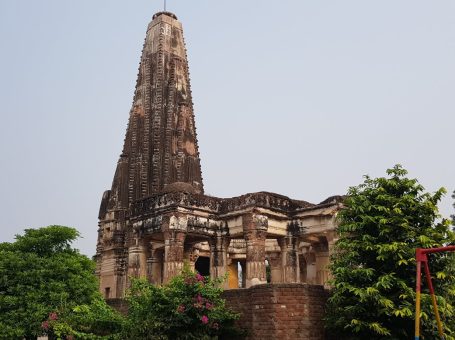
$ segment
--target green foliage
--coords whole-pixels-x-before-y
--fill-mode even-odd
[[[49,256],[59,253],[73,253],[76,251],[71,248],[71,243],[80,236],[79,232],[73,228],[53,225],[44,228],[36,229],[25,229],[25,235],[16,235],[16,241],[11,245],[15,250],[26,253],[32,253],[42,257]]]
[[[59,226],[51,226],[35,230],[27,228],[24,235],[17,235],[15,243],[0,243],[0,339],[13,339],[32,338],[43,334],[42,324],[52,312],[64,313],[71,310],[79,305],[92,305],[99,297],[97,280],[93,274],[95,267],[94,262],[71,247],[71,243],[80,235],[74,228]]]
[[[241,333],[236,330],[233,325],[238,316],[225,306],[225,300],[221,298],[222,288],[220,288],[221,280],[212,280],[193,273],[186,268],[183,274],[172,279],[168,285],[160,286],[154,286],[143,280],[133,280],[127,300],[129,304],[128,319],[123,338],[128,339],[216,339],[225,337],[230,338],[241,338]]]
[[[101,296],[97,296],[89,305],[80,305],[76,306],[71,309],[66,309],[59,312],[50,313],[48,319],[42,323],[42,327],[50,335],[59,339],[74,339],[97,340],[120,339],[120,333],[124,324],[124,318],[118,313],[109,307]]]
[[[357,187],[350,187],[344,208],[338,215],[339,225],[337,231],[340,237],[336,244],[336,251],[332,258],[333,292],[329,300],[326,323],[329,330],[338,334],[338,338],[355,339],[410,339],[414,333],[415,276],[416,272],[415,249],[442,246],[455,243],[455,234],[451,231],[449,221],[440,219],[437,204],[446,191],[442,188],[432,194],[426,193],[417,180],[406,178],[407,171],[398,165],[387,171],[388,177],[375,178],[365,177],[365,181]],[[453,339],[455,328],[454,318],[455,268],[452,254],[439,254],[430,256],[430,265],[441,315],[445,324],[446,339]],[[422,304],[423,336],[428,339],[438,338],[428,290],[422,289]]]
[[[52,339],[85,339],[89,340],[126,339],[199,339],[238,338],[242,335],[232,326],[238,315],[227,309],[221,295],[220,280],[212,280],[193,273],[186,269],[182,275],[174,278],[168,285],[156,287],[143,280],[133,280],[128,299],[130,308],[126,319],[108,306],[98,291],[98,284],[94,273],[95,267],[94,262],[71,248],[71,243],[80,235],[75,229],[61,226],[50,226],[35,230],[28,228],[23,236],[17,234],[15,243],[0,243],[0,339],[33,339],[40,335],[47,334]]]

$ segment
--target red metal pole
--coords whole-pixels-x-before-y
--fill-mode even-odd
[[[438,332],[441,338],[444,339],[442,325],[437,305],[437,302],[432,283],[431,276],[428,263],[427,254],[437,253],[449,251],[450,252],[455,252],[455,245],[450,246],[434,248],[416,248],[416,262],[417,266],[416,277],[416,304],[415,327],[415,339],[418,340],[420,337],[420,301],[421,279],[421,265],[423,261],[424,267],[428,285],[437,322],[438,328]]]
[[[416,265],[417,263],[416,272],[416,292],[415,325],[415,340],[419,340],[420,338],[420,314],[421,300],[420,296],[421,292],[421,265],[423,260],[426,260],[426,255],[422,254],[421,248],[417,248],[416,251]]]
[[[449,246],[436,248],[416,248],[420,250],[422,254],[426,254],[437,253],[447,251],[455,251],[455,245],[453,245]]]
[[[427,282],[429,289],[432,301],[432,303],[437,323],[438,331],[439,334],[442,339],[443,337],[443,332],[442,325],[438,309],[437,302],[432,283],[431,276],[428,263],[428,260],[424,262],[424,266]]]

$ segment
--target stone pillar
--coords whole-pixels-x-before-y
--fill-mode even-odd
[[[319,242],[321,243],[314,244],[313,247],[315,251],[315,255],[316,259],[315,263],[316,267],[316,283],[322,285],[326,284],[330,277],[329,268],[330,263],[330,259],[328,245],[326,242]]]
[[[151,284],[153,280],[152,264],[153,262],[153,253],[154,251],[153,246],[154,246],[153,242],[150,242],[149,245],[149,253],[146,261],[147,265],[147,279]]]
[[[270,256],[269,262],[271,267],[271,283],[281,283],[282,281],[283,276],[282,269],[281,252],[278,256],[274,254],[272,255],[274,256]]]
[[[154,280],[152,267],[153,263],[153,257],[148,257],[146,263],[147,261],[147,280],[151,283],[153,283],[153,278]]]
[[[246,289],[257,284],[267,283],[266,278],[265,253],[265,244],[268,226],[268,220],[266,216],[255,214],[243,215],[243,228],[246,245],[246,273],[244,273]]]
[[[287,236],[278,240],[281,250],[282,272],[282,282],[287,283],[294,283],[300,281],[299,274],[299,266],[297,252],[297,243],[298,239],[294,236]]]
[[[316,262],[316,258],[313,250],[308,249],[308,250],[304,255],[306,262],[307,268],[307,272],[306,274],[307,278],[306,282],[310,284],[317,284],[317,279]]]
[[[115,268],[114,273],[116,278],[115,285],[112,289],[115,293],[114,297],[119,298],[123,298],[125,291],[127,288],[127,278],[126,274],[127,268],[127,260],[123,249],[117,249],[114,251],[115,255],[114,257],[115,261]]]
[[[155,242],[150,242],[149,255],[147,259],[147,277],[150,283],[157,285],[161,284],[162,283],[161,272],[162,258],[160,258],[161,252],[157,251]]]
[[[227,270],[227,252],[230,242],[230,238],[226,236],[217,235],[215,239],[213,239],[209,242],[211,253],[211,261],[210,266],[211,264],[210,272],[212,278],[217,278],[222,277],[226,274]],[[227,281],[225,284],[226,288],[228,287]]]
[[[128,276],[137,278],[141,278],[146,277],[147,273],[146,256],[146,249],[141,243],[140,245],[139,238],[135,237],[134,245],[130,246],[128,250]]]
[[[194,272],[195,272],[195,264],[199,256],[199,250],[195,249],[193,245],[185,245],[184,250],[184,260],[188,265],[190,270]]]
[[[165,245],[164,264],[163,283],[167,283],[173,277],[180,274],[183,270],[184,258],[184,242],[186,234],[185,232],[176,230],[164,232]]]

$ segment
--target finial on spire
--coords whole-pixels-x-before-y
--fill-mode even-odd
[[[164,0],[164,10],[166,13],[166,0]]]

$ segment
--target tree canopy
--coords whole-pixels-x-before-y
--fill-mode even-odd
[[[442,188],[431,194],[426,192],[416,179],[406,178],[407,171],[398,165],[387,171],[387,177],[373,178],[366,176],[362,184],[350,188],[342,210],[338,215],[339,225],[337,229],[339,236],[332,259],[333,291],[329,301],[326,322],[328,328],[340,338],[353,339],[410,339],[414,333],[415,278],[416,272],[415,249],[442,246],[455,243],[455,235],[451,229],[449,221],[440,218],[437,205],[446,190]],[[452,339],[455,331],[454,317],[455,275],[453,256],[449,254],[430,255],[430,264],[441,314],[444,321],[447,339]],[[422,297],[423,335],[429,338],[437,338],[436,328],[428,291],[424,287]]]
[[[62,226],[50,226],[45,228],[35,229],[27,229],[23,235],[17,235],[15,243],[0,243],[0,338],[9,339],[35,338],[43,333],[43,321],[47,320],[54,313],[64,313],[71,310],[79,305],[91,305],[94,301],[99,300],[98,285],[94,272],[95,268],[94,262],[71,247],[71,243],[80,235],[76,229]]]

